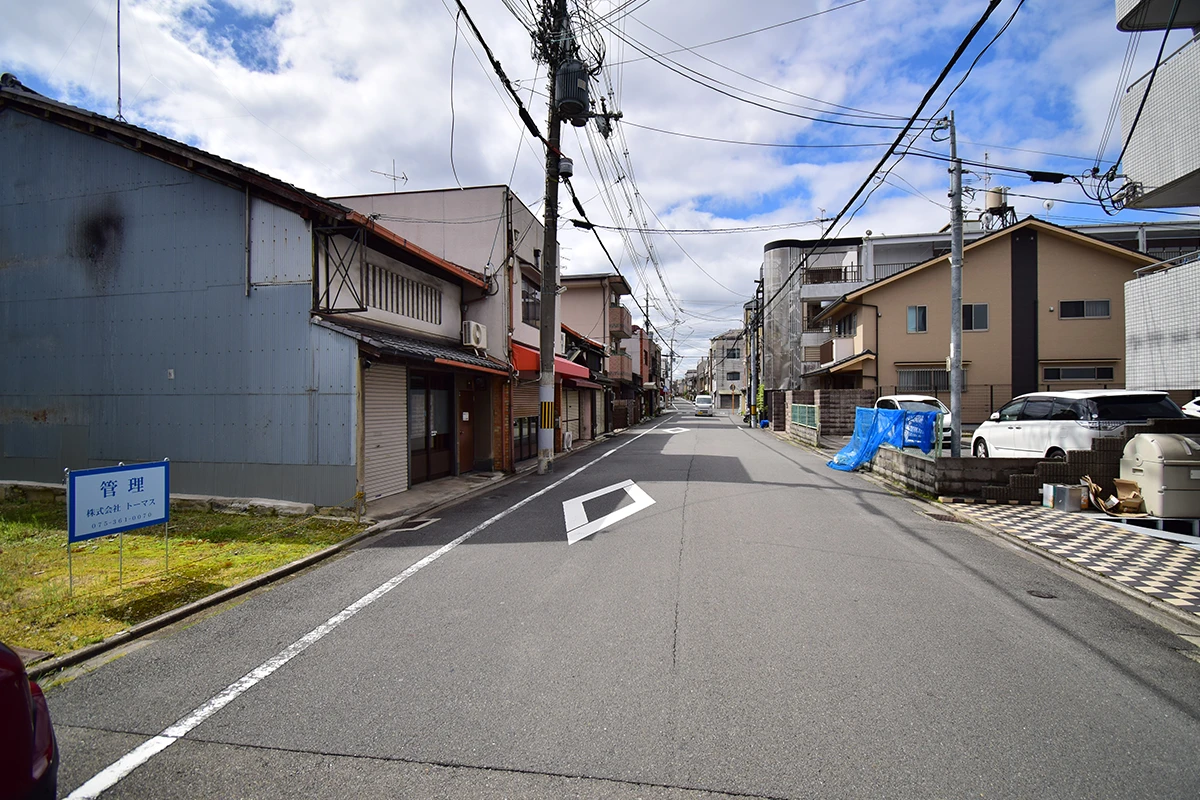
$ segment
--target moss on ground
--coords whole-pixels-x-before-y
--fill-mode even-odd
[[[26,500],[0,501],[0,642],[60,654],[101,640],[133,625],[316,552],[356,534],[367,527],[350,520],[304,517],[280,517],[193,510],[172,512],[166,542],[163,525],[72,544],[68,561],[66,508],[62,502]]]

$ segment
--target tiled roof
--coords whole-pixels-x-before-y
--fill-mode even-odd
[[[434,363],[452,362],[507,374],[512,371],[508,364],[486,355],[480,355],[474,350],[450,342],[422,339],[340,319],[335,322],[323,317],[316,317],[316,324],[354,338],[377,349],[381,354],[390,355]]]

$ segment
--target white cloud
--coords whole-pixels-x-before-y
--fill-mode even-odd
[[[531,140],[465,23],[456,35],[454,2],[352,0],[334,5],[306,0],[126,0],[122,5],[123,112],[127,119],[324,195],[390,191],[392,163],[409,178],[406,190],[508,182],[528,206],[539,208],[543,187],[541,146]],[[576,161],[575,186],[594,223],[633,225],[627,209],[645,203],[644,220],[682,229],[803,222],[839,211],[879,158],[883,149],[779,150],[686,139],[621,124],[601,182],[588,137],[565,127],[564,148]],[[801,96],[907,118],[983,8],[983,3],[874,0],[666,58],[735,87],[724,90],[799,116],[834,107]],[[1079,173],[1088,163],[1002,147],[1091,157],[1099,144],[1129,35],[1117,32],[1111,0],[1029,0],[946,109],[955,109],[964,158]],[[655,309],[682,308],[679,349],[698,355],[708,337],[733,326],[753,286],[767,241],[819,236],[816,225],[725,235],[652,237],[663,275],[647,262],[643,237],[631,234],[635,254],[627,253],[617,232],[601,233],[641,298],[648,284]],[[892,141],[897,130],[832,126],[759,108],[715,92],[645,58],[607,29],[603,29],[616,105],[630,123],[716,138],[745,141],[838,144]],[[62,100],[116,114],[115,18],[110,4],[64,0],[53,4],[25,4],[0,31],[1,68]],[[634,4],[634,18],[614,23],[617,30],[659,52],[691,47],[841,5],[837,0],[774,0],[734,5],[718,0]],[[898,233],[941,228],[948,180],[943,162],[908,156],[841,233]],[[465,4],[540,126],[544,126],[546,79],[532,59],[530,36],[500,2]],[[560,237],[571,271],[608,268],[592,234],[564,224]],[[933,111],[1016,5],[1005,0],[926,112]],[[1070,185],[1052,187],[996,175],[1024,194],[1083,200]],[[626,148],[635,173],[616,182],[614,158],[624,166]],[[591,11],[602,16],[629,4],[596,0]],[[1043,212],[1040,199],[1018,200],[1021,213]],[[1138,64],[1152,57],[1156,35],[1146,35]],[[945,154],[946,146],[923,136],[917,146]],[[899,122],[840,115],[841,120],[894,125]],[[1104,216],[1072,206],[1070,216]],[[563,217],[576,216],[564,191]],[[1109,159],[1119,147],[1119,129],[1109,145]]]

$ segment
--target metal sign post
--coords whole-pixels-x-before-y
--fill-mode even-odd
[[[67,471],[68,549],[70,590],[73,594],[72,546],[75,542],[113,534],[120,534],[119,555],[119,581],[123,587],[123,533],[129,530],[167,523],[169,518],[169,461],[72,471]]]

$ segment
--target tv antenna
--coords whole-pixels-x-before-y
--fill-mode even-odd
[[[117,67],[117,113],[115,119],[121,122],[125,122],[122,111],[121,70],[121,39],[120,16],[120,0],[116,1],[116,45]]]
[[[407,176],[403,173],[396,174],[395,160],[392,158],[392,168],[391,173],[374,170],[370,170],[371,173],[378,174],[384,177],[392,179],[393,185],[393,193],[397,192],[396,180],[402,180],[406,185],[408,181]]]

